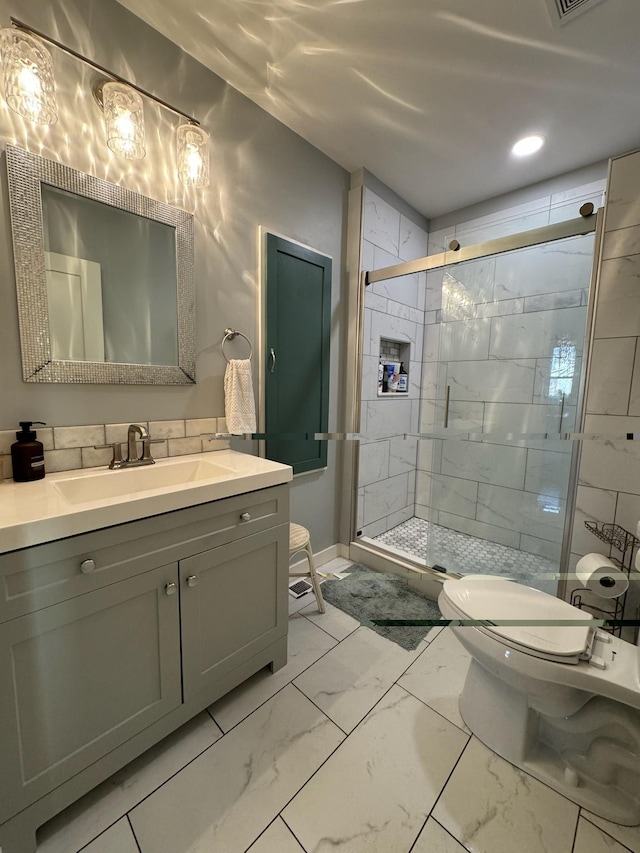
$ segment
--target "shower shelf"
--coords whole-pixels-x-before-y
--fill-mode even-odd
[[[584,526],[597,538],[611,546],[621,553],[621,559],[611,558],[627,575],[631,573],[634,551],[640,544],[640,540],[624,528],[616,524],[585,521]],[[608,610],[583,600],[583,593],[592,591],[588,589],[576,589],[571,593],[570,600],[571,604],[581,609],[585,609],[593,615],[603,616],[612,624],[607,624],[602,627],[617,636],[621,636],[627,592],[613,600],[613,610]],[[638,628],[636,625],[635,636],[635,642],[638,636]]]

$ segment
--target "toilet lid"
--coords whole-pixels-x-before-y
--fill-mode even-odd
[[[573,625],[569,623],[591,619],[588,614],[549,594],[504,579],[471,577],[458,580],[451,579],[445,582],[442,591],[455,609],[465,617],[482,623],[479,627],[504,639],[508,642],[542,654],[564,657],[576,656],[586,651],[596,625]],[[528,624],[504,625],[494,623],[521,620]],[[564,624],[534,624],[537,622],[560,622]]]

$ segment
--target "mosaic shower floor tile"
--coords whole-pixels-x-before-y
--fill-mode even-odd
[[[503,575],[555,595],[558,575],[558,564],[544,557],[480,539],[414,517],[373,539],[379,544],[392,547],[422,561],[437,555],[436,562],[448,571],[464,575],[473,574]]]

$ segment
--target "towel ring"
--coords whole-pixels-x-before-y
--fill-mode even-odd
[[[224,337],[221,346],[222,352],[227,362],[230,361],[224,350],[225,343],[229,340],[234,340],[238,336],[244,338],[248,344],[250,351],[248,357],[251,361],[253,352],[251,343],[248,337],[241,332],[230,328],[226,328]]]

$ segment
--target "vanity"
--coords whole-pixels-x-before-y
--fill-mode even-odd
[[[54,474],[34,483],[0,483],[0,847],[4,853],[35,853],[35,829],[264,666],[277,671],[287,660],[288,495],[291,467],[229,450],[163,460],[147,468],[117,471],[91,469]]]

